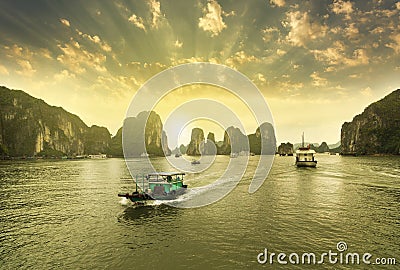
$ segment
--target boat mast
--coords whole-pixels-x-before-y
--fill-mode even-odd
[[[304,133],[303,131],[302,138],[302,147],[304,147]]]

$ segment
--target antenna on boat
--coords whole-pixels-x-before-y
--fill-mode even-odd
[[[302,147],[304,147],[304,131],[302,134]]]

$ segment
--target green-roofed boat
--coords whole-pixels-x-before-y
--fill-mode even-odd
[[[136,187],[135,191],[131,193],[119,193],[118,196],[120,197],[124,197],[131,200],[133,202],[138,204],[143,203],[148,200],[174,200],[179,196],[185,193],[187,189],[187,185],[183,183],[185,173],[179,172],[154,172],[156,173],[151,173],[146,176],[142,175],[142,179],[141,191],[138,185],[139,178],[137,175],[135,180]]]

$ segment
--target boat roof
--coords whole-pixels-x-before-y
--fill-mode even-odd
[[[185,173],[183,172],[153,172],[155,173],[150,173],[147,175],[152,176],[172,176],[181,175],[185,175]]]

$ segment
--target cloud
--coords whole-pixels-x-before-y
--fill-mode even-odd
[[[276,6],[281,7],[285,6],[285,0],[270,0],[270,2],[271,4]]]
[[[389,38],[394,42],[392,42],[385,44],[385,46],[394,50],[396,54],[399,54],[400,52],[400,33],[394,33],[389,36]]]
[[[279,49],[277,49],[276,52],[278,56],[282,56],[286,54],[287,52],[283,50]]]
[[[0,74],[3,75],[9,75],[9,72],[5,66],[1,65],[0,66]]]
[[[67,70],[62,70],[62,71],[54,75],[54,79],[59,80],[70,79],[74,79],[76,77],[74,73],[71,73]]]
[[[287,13],[288,22],[283,23],[284,26],[290,28],[290,31],[286,37],[286,40],[290,43],[296,46],[301,46],[306,47],[306,45],[310,40],[314,40],[321,37],[324,37],[327,31],[327,27],[321,25],[316,22],[312,23],[311,24],[308,12],[302,13],[300,11],[291,12]]]
[[[294,93],[302,89],[304,86],[305,85],[301,82],[293,82],[286,80],[283,82],[278,82],[278,89],[283,92],[292,95],[290,96],[298,95],[298,93]]]
[[[274,41],[278,39],[280,33],[278,29],[275,27],[268,27],[262,30],[262,37],[265,42],[267,42]]]
[[[326,86],[328,82],[327,79],[320,77],[318,72],[314,72],[309,76],[311,77],[313,81],[312,80],[312,85],[317,87]]]
[[[160,2],[154,0],[150,0],[150,2],[149,3],[152,16],[152,22],[151,24],[152,28],[158,28],[161,21],[160,18],[162,17],[161,14],[161,7]]]
[[[51,53],[49,49],[45,48],[41,48],[43,49],[39,49],[38,54],[43,57],[48,59],[52,59]]]
[[[264,75],[260,73],[256,73],[255,76],[255,80],[263,84],[265,84],[267,81]]]
[[[260,62],[260,59],[253,55],[250,55],[246,54],[243,50],[237,52],[226,60],[225,63],[227,65],[234,68],[237,68],[238,65],[243,65],[241,64],[256,62]]]
[[[361,94],[368,97],[371,97],[373,93],[371,88],[369,87],[367,87],[361,90],[360,91]]]
[[[68,27],[70,27],[70,22],[66,19],[61,18],[60,21],[62,24]]]
[[[199,21],[198,26],[205,31],[208,31],[212,33],[211,36],[215,36],[219,35],[220,32],[227,27],[222,18],[222,9],[220,5],[214,0],[210,0],[207,4],[207,8],[203,17],[199,19]]]
[[[347,66],[354,66],[361,65],[369,63],[369,58],[365,49],[357,49],[353,50],[351,58],[346,56],[346,48],[342,41],[335,41],[332,48],[330,47],[324,50],[314,50],[310,51],[314,54],[315,59],[326,64],[336,66],[342,65]],[[335,71],[333,69],[329,71]]]
[[[370,33],[375,34],[381,34],[385,32],[384,28],[380,26],[379,26],[375,28],[370,31]]]
[[[19,59],[18,61],[17,59],[17,63],[21,68],[21,69],[16,71],[16,73],[22,76],[26,76],[31,77],[36,71],[32,66],[29,60],[23,60]]]
[[[107,44],[108,43],[102,41],[99,36],[96,35],[92,36],[88,34],[83,33],[78,30],[77,29],[78,34],[84,38],[85,38],[90,41],[98,45],[103,51],[107,52],[111,52],[112,50],[111,46]]]
[[[333,4],[331,5],[332,11],[336,14],[345,14],[346,18],[346,19],[350,19],[352,17],[350,16],[353,12],[353,4],[349,1],[338,0],[334,0]]]
[[[345,30],[346,37],[353,39],[358,37],[359,35],[359,31],[357,27],[356,28],[355,23],[351,23]]]
[[[134,14],[132,14],[131,17],[129,17],[128,21],[132,22],[135,26],[145,31],[146,31],[146,27],[144,26],[143,19]]]
[[[104,65],[107,57],[100,53],[91,53],[86,50],[82,48],[80,44],[72,39],[70,42],[63,45],[57,45],[62,52],[62,54],[58,55],[57,60],[61,63],[65,65],[70,70],[77,74],[81,74],[86,72],[86,68],[91,68],[99,72],[106,72],[107,70]]]
[[[183,44],[183,42],[181,42],[178,40],[176,40],[174,44],[174,46],[178,48],[182,48]]]

